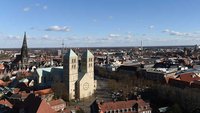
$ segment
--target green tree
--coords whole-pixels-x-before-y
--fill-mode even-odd
[[[65,84],[60,82],[56,82],[58,83],[54,83],[52,86],[52,90],[54,91],[54,97],[57,98],[61,98],[66,101],[68,101],[68,93],[67,88]]]

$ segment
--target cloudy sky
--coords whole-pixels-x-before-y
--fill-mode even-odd
[[[23,35],[26,30],[27,34],[29,47],[61,47],[62,41],[63,39],[66,47],[94,47],[101,46],[99,47],[108,46],[139,46],[142,39],[144,46],[154,46],[177,45],[190,45],[199,44],[200,40],[200,0],[0,0],[0,48],[7,48],[11,47],[20,48],[22,43]]]

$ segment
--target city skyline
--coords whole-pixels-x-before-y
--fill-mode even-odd
[[[197,21],[200,20],[200,15],[198,15],[200,1],[196,0],[191,1],[181,0],[167,0],[169,1],[153,0],[149,1],[145,0],[95,0],[97,1],[89,0],[85,1],[77,0],[70,1],[60,0],[59,2],[51,0],[22,0],[18,1],[2,0],[0,6],[0,44],[0,48],[20,48],[23,38],[24,32],[27,32],[28,47],[61,47],[62,42],[64,39],[65,47],[84,47],[129,46],[140,46],[141,39],[144,46],[154,46],[177,45],[193,45],[199,43],[200,35],[200,26]]]

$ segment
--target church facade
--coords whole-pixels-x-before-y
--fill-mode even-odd
[[[64,79],[67,82],[65,82],[68,89],[69,95],[69,100],[77,98],[81,99],[87,97],[92,96],[90,95],[94,94],[94,90],[96,89],[96,82],[94,79],[94,57],[92,53],[88,50],[82,54],[80,70],[79,72],[78,57],[74,52],[74,51],[70,49],[67,54],[64,55],[63,63]]]
[[[60,78],[60,82],[61,80],[66,86],[69,100],[76,99],[82,99],[90,96],[94,94],[94,92],[96,89],[97,85],[97,81],[95,80],[94,79],[94,57],[92,53],[88,50],[86,50],[83,54],[81,58],[81,64],[79,68],[79,64],[78,57],[76,54],[71,48],[64,56],[63,59],[63,67],[44,68],[42,69],[40,68],[36,70],[37,76],[38,74],[38,83],[43,83],[43,84],[47,83],[49,84],[53,84],[54,80],[54,78]]]

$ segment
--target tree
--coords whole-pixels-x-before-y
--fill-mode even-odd
[[[65,84],[60,82],[57,82],[52,85],[52,89],[54,92],[54,97],[57,98],[62,98],[63,100],[68,101],[68,93],[67,88]]]

